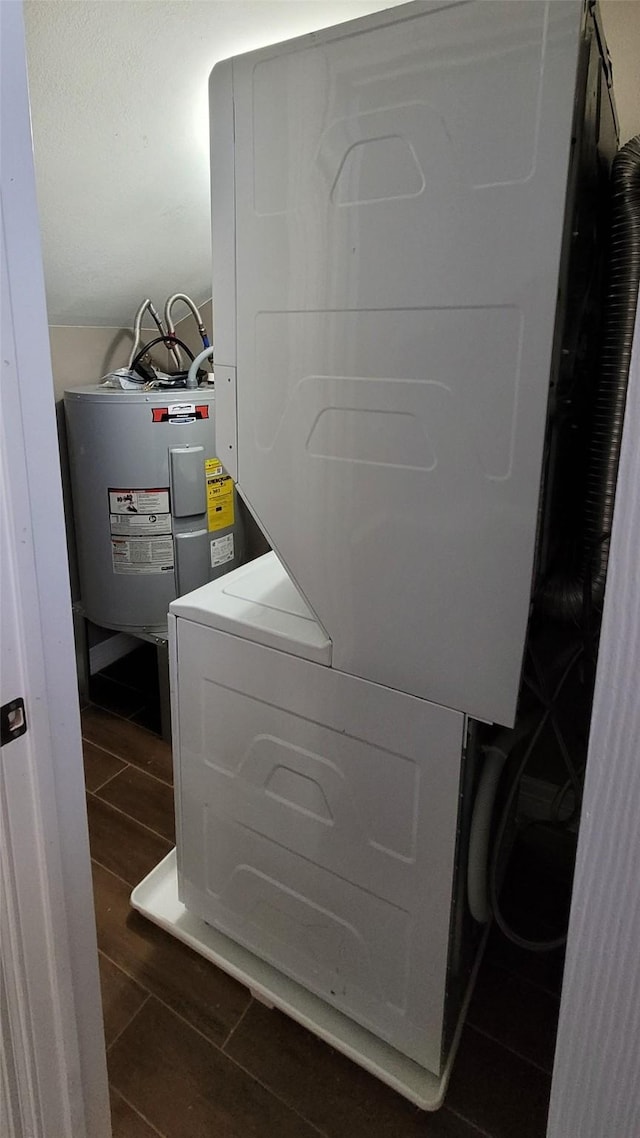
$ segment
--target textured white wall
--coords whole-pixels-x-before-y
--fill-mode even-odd
[[[207,86],[209,71],[219,59],[393,5],[400,0],[157,0],[82,0],[26,0],[25,11],[36,170],[50,324],[59,325],[129,326],[139,301],[150,293],[158,306],[174,290],[186,291],[199,302],[211,295]]]
[[[640,132],[640,0],[600,0],[603,25],[613,66],[614,89],[620,124],[620,142],[624,143]]]
[[[25,10],[36,167],[50,324],[129,327],[139,301],[150,293],[158,305],[175,289],[189,291],[199,303],[211,294],[207,85],[210,68],[221,58],[397,4],[400,0],[108,0],[26,0]],[[640,130],[640,0],[603,0],[603,20],[612,56],[623,141]]]

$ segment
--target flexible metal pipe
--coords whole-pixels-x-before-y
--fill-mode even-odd
[[[134,318],[134,340],[127,367],[131,368],[132,363],[136,356],[140,345],[141,337],[141,328],[143,315],[149,308],[152,302],[150,298],[146,298],[139,307]]]
[[[141,335],[142,321],[145,311],[149,312],[156,325],[160,335],[164,337],[165,331],[164,324],[151,299],[147,297],[141,304],[135,315],[134,324],[134,342],[131,351],[128,364],[129,370],[131,368],[139,349],[141,341]],[[169,348],[179,369],[181,360],[178,349],[173,345]]]
[[[172,337],[175,333],[175,327],[172,319],[171,312],[173,306],[176,302],[181,301],[189,308],[197,324],[199,333],[205,347],[209,346],[208,336],[199,309],[193,301],[188,295],[181,293],[176,293],[169,297],[165,304],[164,315],[168,333]]]
[[[547,582],[542,595],[543,609],[555,616],[575,620],[581,616],[586,597],[596,605],[602,601],[605,583],[634,326],[640,278],[640,134],[621,148],[614,161],[612,171],[612,208],[609,277],[605,310],[604,338],[601,351],[599,381],[594,410],[584,511],[584,553],[582,569],[573,577],[559,572]]]
[[[187,305],[194,317],[199,328],[203,325],[201,314],[199,310],[191,298],[185,294],[181,293],[176,293],[169,297],[165,303],[164,316],[167,331],[171,333],[175,331],[171,316],[171,311],[175,302],[181,301]]]

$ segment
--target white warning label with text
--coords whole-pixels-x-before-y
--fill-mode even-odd
[[[126,489],[108,488],[110,515],[118,514],[131,515],[151,515],[166,514],[170,512],[168,488],[138,489]]]
[[[163,534],[172,534],[171,514],[111,514],[110,519],[110,531],[112,536],[141,535],[153,536]]]
[[[211,540],[210,544],[211,556],[211,567],[216,568],[234,559],[234,538],[232,533],[228,535]]]
[[[118,574],[140,574],[159,573],[172,571],[174,567],[173,542],[171,537],[164,536],[155,538],[139,537],[111,537],[113,573]]]

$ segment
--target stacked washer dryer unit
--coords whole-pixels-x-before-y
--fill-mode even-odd
[[[170,627],[178,830],[177,901],[158,918],[280,1006],[426,1108],[438,1105],[449,1068],[472,934],[462,884],[473,780],[473,723],[514,724],[530,605],[549,392],[557,345],[557,298],[562,283],[565,212],[572,190],[572,136],[582,128],[589,61],[603,107],[609,96],[590,5],[536,0],[530,3],[412,4],[227,61],[213,69],[211,95],[218,452],[274,551],[171,605]]]

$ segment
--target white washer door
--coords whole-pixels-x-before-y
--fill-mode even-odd
[[[179,618],[177,622],[178,690],[177,786],[179,807],[178,848],[180,893],[186,907],[296,980],[436,1074],[440,1069],[464,716],[292,656]]]

